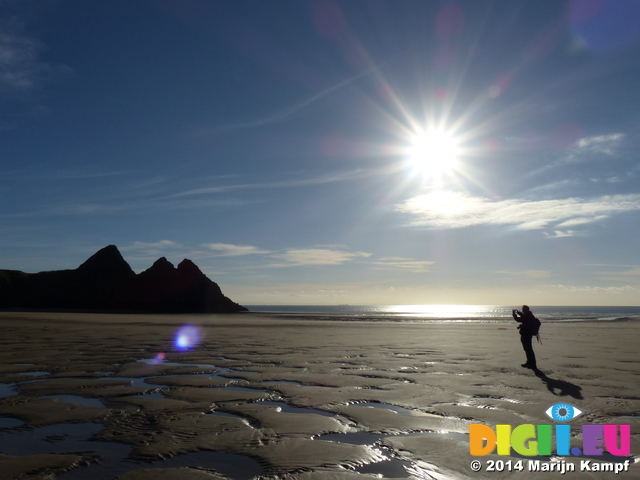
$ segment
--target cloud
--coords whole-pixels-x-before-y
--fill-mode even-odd
[[[232,198],[215,200],[207,198],[197,199],[171,199],[167,200],[155,199],[140,199],[133,197],[128,199],[117,201],[110,199],[93,202],[89,201],[85,202],[58,205],[51,203],[40,207],[32,211],[3,213],[0,209],[0,218],[18,218],[64,216],[111,215],[126,212],[145,211],[152,210],[157,211],[212,208],[233,208],[246,205],[247,201]],[[135,192],[137,196],[140,192]]]
[[[32,88],[35,83],[35,77],[39,76],[39,72],[45,67],[38,61],[38,53],[39,47],[38,43],[31,39],[9,35],[5,33],[0,33],[0,85],[7,89],[25,89]]]
[[[494,273],[503,274],[512,277],[521,277],[535,279],[543,279],[551,277],[551,272],[546,270],[522,270],[520,271],[497,271]]]
[[[415,216],[409,225],[439,228],[460,228],[479,225],[514,225],[521,229],[538,229],[550,226],[565,226],[591,223],[606,218],[612,214],[640,210],[640,194],[604,196],[589,200],[578,198],[534,201],[516,200],[491,200],[486,198],[474,197],[458,192],[435,191],[428,194],[413,197],[396,207],[398,211]]]
[[[317,249],[290,249],[281,254],[274,254],[273,257],[286,263],[271,264],[270,266],[275,267],[307,266],[308,265],[340,265],[357,258],[368,257],[372,254],[363,252],[354,252],[354,253],[336,250],[316,248]]]
[[[217,252],[219,252],[217,256],[240,256],[256,254],[265,254],[270,252],[266,250],[262,250],[257,247],[253,246],[245,245],[239,245],[219,243],[211,243],[207,244],[202,244],[202,246],[208,248]]]
[[[169,240],[161,240],[157,242],[142,242],[136,241],[131,245],[119,248],[122,251],[129,251],[146,254],[147,255],[157,255],[169,249],[183,248],[183,245]]]
[[[580,225],[590,223],[607,218],[607,215],[597,215],[592,217],[579,217],[570,219],[563,222],[557,225],[559,227],[566,227]]]
[[[135,241],[132,248],[160,248],[173,247],[177,247],[181,246],[181,245],[169,240],[163,240],[156,242],[141,242]]]
[[[611,281],[617,281],[632,282],[636,283],[640,281],[640,267],[636,266],[636,267],[629,270],[622,271],[616,272],[604,272],[600,274],[600,278]]]
[[[374,175],[375,172],[368,171],[361,169],[351,171],[308,178],[295,179],[278,182],[246,184],[226,185],[213,186],[188,190],[171,195],[170,197],[179,197],[197,195],[223,193],[238,190],[244,190],[284,188],[290,188],[304,186],[318,185],[346,181]]]
[[[150,267],[148,263],[152,263],[160,257],[164,257],[175,258],[179,256],[185,257],[185,246],[181,244],[168,240],[161,240],[156,242],[146,242],[136,241],[132,244],[125,246],[118,246],[119,250],[126,256],[126,260],[131,266],[134,271],[139,272]]]
[[[417,273],[429,271],[428,266],[436,263],[432,261],[419,261],[408,258],[400,257],[385,257],[377,261],[371,262],[376,268],[405,270]]]
[[[381,64],[373,68],[348,78],[334,85],[312,95],[306,99],[284,108],[265,117],[245,122],[234,124],[222,125],[200,132],[203,134],[213,134],[248,128],[263,126],[282,122],[292,116],[299,111],[340,89],[363,77],[371,74],[378,70]]]
[[[43,82],[67,75],[71,72],[70,68],[62,65],[54,66],[40,60],[40,53],[43,47],[38,41],[28,37],[8,33],[4,27],[0,24],[0,91],[23,92],[39,88]]]
[[[575,235],[576,232],[573,230],[564,230],[566,231],[559,230],[555,230],[552,232],[544,232],[544,235],[550,238],[570,237]]]
[[[621,133],[617,133],[613,134],[587,137],[578,140],[576,143],[577,148],[584,149],[593,149],[607,153],[607,150],[613,145],[618,145],[625,135]]]
[[[623,133],[614,133],[614,134],[586,137],[577,140],[572,149],[570,150],[568,160],[574,161],[579,159],[581,155],[589,153],[594,154],[602,154],[610,156],[615,156],[625,136]]]
[[[617,275],[628,277],[640,277],[640,267],[637,267],[630,270],[625,271],[621,272],[618,272]]]
[[[598,267],[626,267],[636,267],[640,268],[640,265],[632,264],[584,264],[585,266]]]
[[[192,251],[191,255],[198,257],[236,257],[249,255],[268,254],[270,258],[276,259],[280,262],[267,265],[271,267],[284,267],[318,265],[340,265],[358,258],[369,257],[371,253],[359,252],[349,252],[342,250],[327,248],[299,249],[289,249],[281,253],[277,253],[254,246],[220,243],[207,243],[200,246],[216,253],[210,254],[200,251]],[[149,254],[160,254],[162,250],[181,248],[186,248],[182,245],[168,240],[164,240],[154,243],[135,242],[131,246],[121,249],[143,252]],[[434,263],[432,262],[414,262],[418,263]]]
[[[123,170],[119,171],[99,172],[95,172],[75,170],[76,171],[58,172],[39,172],[31,176],[34,178],[42,178],[64,180],[74,180],[78,179],[83,180],[87,179],[108,177],[129,175],[130,172]]]
[[[621,294],[625,293],[638,291],[638,287],[627,285],[619,287],[611,287],[589,286],[570,286],[559,284],[555,285],[550,285],[552,288],[574,293],[575,292],[579,292],[591,294]]]

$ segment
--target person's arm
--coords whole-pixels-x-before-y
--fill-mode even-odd
[[[521,322],[523,321],[522,318],[521,313],[514,309],[513,311],[512,309],[512,313],[514,320],[516,320],[517,322]]]

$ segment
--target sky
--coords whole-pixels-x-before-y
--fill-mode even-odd
[[[513,1],[253,0],[112,0],[104,3],[81,0],[0,0],[0,268],[32,272],[76,268],[100,248],[114,243],[137,273],[163,255],[176,266],[184,257],[193,260],[231,299],[245,305],[304,304],[421,304],[640,305],[640,161],[640,0]]]

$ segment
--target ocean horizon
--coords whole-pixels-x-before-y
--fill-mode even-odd
[[[338,305],[246,305],[250,312],[274,314],[312,320],[361,321],[456,321],[486,322],[501,321],[513,321],[512,312],[513,308],[521,309],[522,306],[492,305],[357,305],[342,304]],[[627,317],[640,316],[640,306],[531,306],[534,315],[544,322],[579,321],[610,321]]]

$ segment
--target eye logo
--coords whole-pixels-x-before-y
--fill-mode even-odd
[[[545,412],[547,416],[556,421],[563,422],[570,421],[580,416],[583,412],[579,409],[568,404],[562,403],[558,403],[548,408]]]

